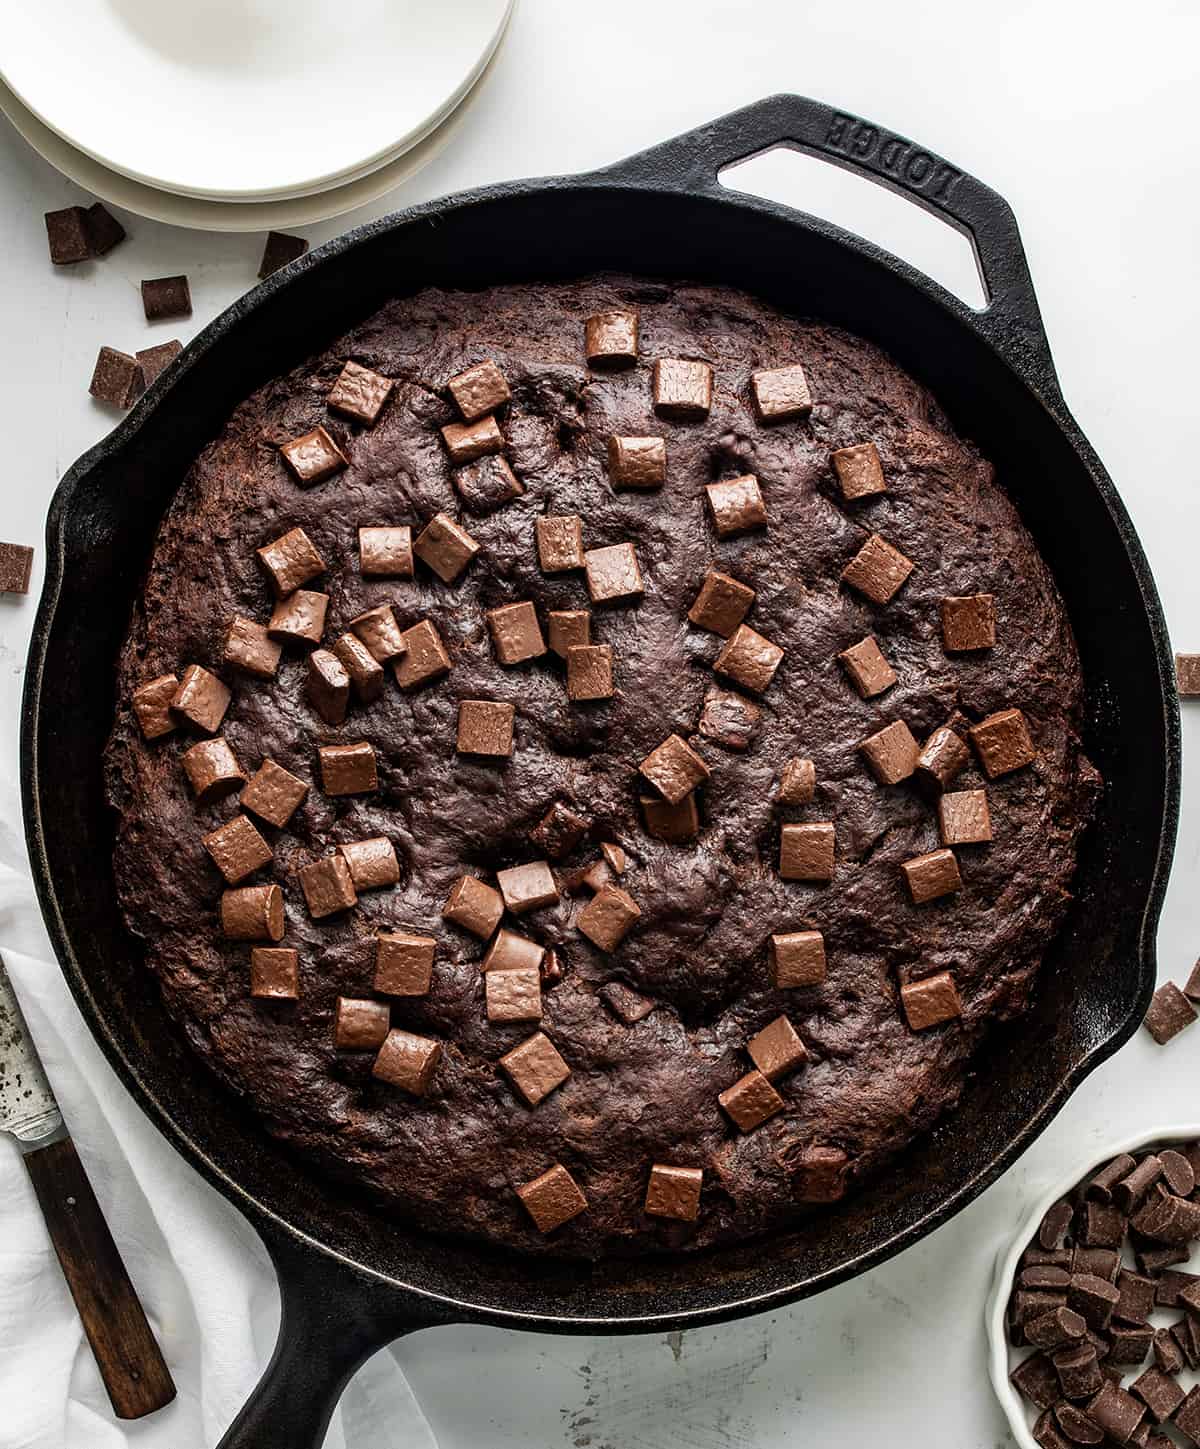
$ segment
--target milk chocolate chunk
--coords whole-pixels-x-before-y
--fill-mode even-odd
[[[786,761],[781,772],[778,789],[778,798],[781,804],[797,806],[811,803],[815,795],[815,765],[811,759],[794,757]]]
[[[44,213],[50,259],[54,265],[68,265],[89,259],[93,254],[88,234],[86,210],[82,207],[73,206]]]
[[[915,772],[920,781],[945,791],[970,760],[969,749],[958,733],[950,726],[941,726],[932,733],[922,746],[917,759]]]
[[[628,862],[627,854],[622,847],[610,841],[604,841],[600,847],[602,856],[614,874],[619,876],[625,872]]]
[[[383,995],[413,997],[427,995],[430,989],[437,943],[435,938],[407,931],[380,932],[377,938],[373,986],[375,991]]]
[[[496,659],[503,665],[515,665],[546,654],[546,647],[533,602],[521,601],[485,611]]]
[[[873,442],[865,442],[836,450],[830,456],[842,496],[847,502],[880,494],[887,490],[879,454]]]
[[[696,599],[689,610],[688,618],[694,625],[728,638],[742,622],[755,598],[755,591],[730,576],[715,570],[709,570]]]
[[[380,836],[339,844],[336,848],[348,865],[356,891],[375,889],[396,885],[400,877],[399,866],[394,847],[390,839]]]
[[[595,894],[576,919],[576,926],[588,939],[602,951],[611,952],[616,950],[641,914],[640,908],[629,894],[618,886],[606,885]]]
[[[898,676],[879,648],[874,636],[868,636],[856,644],[839,653],[838,657],[858,692],[864,699],[874,697],[884,692],[897,682]]]
[[[893,785],[911,777],[916,769],[919,747],[908,726],[904,721],[895,721],[862,742],[859,748],[877,782],[886,785]]]
[[[1096,1349],[1088,1342],[1064,1347],[1054,1351],[1051,1362],[1062,1395],[1068,1399],[1079,1400],[1091,1397],[1102,1388],[1104,1381],[1100,1371]]]
[[[265,279],[281,268],[296,260],[307,252],[309,244],[305,239],[293,235],[270,231],[267,235],[258,275],[260,279]]]
[[[803,1152],[795,1169],[793,1191],[798,1201],[813,1204],[829,1204],[839,1201],[845,1194],[849,1160],[844,1150],[833,1145],[814,1145]]]
[[[1039,1351],[1027,1357],[1010,1372],[1009,1380],[1023,1397],[1040,1409],[1051,1409],[1062,1395],[1058,1374],[1056,1370],[1057,1357],[1052,1361],[1049,1356]],[[1093,1352],[1091,1361],[1095,1364],[1095,1356]]]
[[[745,624],[740,624],[722,648],[713,663],[714,673],[732,679],[746,689],[761,694],[767,690],[784,656],[784,650]]]
[[[550,649],[566,661],[570,648],[588,646],[591,641],[590,626],[591,616],[588,610],[569,610],[565,611],[548,611],[547,616],[547,641]]]
[[[1039,1226],[1038,1237],[1039,1244],[1045,1249],[1054,1249],[1060,1247],[1072,1222],[1073,1211],[1070,1203],[1060,1199],[1047,1210]]]
[[[608,443],[608,468],[610,481],[615,489],[654,489],[662,486],[666,479],[666,443],[662,437],[641,437],[611,436]]]
[[[214,675],[199,665],[190,665],[185,669],[170,707],[197,729],[210,734],[215,733],[220,726],[231,700],[231,691]]]
[[[442,911],[443,918],[460,926],[483,939],[488,939],[496,929],[503,914],[504,904],[500,892],[475,877],[463,875],[452,886]]]
[[[378,788],[376,757],[373,746],[367,742],[357,742],[352,744],[319,747],[318,751],[323,789],[327,795],[338,796],[368,793]]]
[[[571,852],[588,831],[588,821],[556,799],[529,835],[530,841],[552,859],[560,859]]]
[[[1187,698],[1200,696],[1200,654],[1182,654],[1176,653],[1175,658],[1177,685],[1179,696]]]
[[[411,527],[394,525],[390,526],[359,526],[358,533],[360,571],[363,577],[412,578],[414,573]]]
[[[413,631],[400,631],[391,604],[383,604],[361,614],[350,621],[349,628],[366,646],[375,660],[381,664],[385,663],[404,654],[407,648],[406,634]]]
[[[1189,1159],[1181,1153],[1172,1149],[1167,1149],[1158,1153],[1158,1158],[1164,1180],[1171,1191],[1179,1196],[1189,1196],[1196,1188],[1196,1176],[1195,1171]]]
[[[793,989],[818,985],[825,980],[826,972],[826,955],[824,939],[820,931],[809,930],[772,934],[769,940],[769,967],[772,984],[778,989]]]
[[[660,798],[640,795],[639,799],[647,832],[653,837],[669,843],[680,844],[694,839],[699,831],[699,814],[694,794],[688,794],[680,801],[674,804]]]
[[[1195,1443],[1200,1444],[1200,1384],[1192,1388],[1181,1405],[1175,1412],[1172,1422],[1177,1429]]]
[[[420,533],[413,545],[413,553],[438,575],[443,582],[450,584],[457,580],[480,549],[480,544],[445,512],[436,515]]]
[[[617,370],[635,366],[638,354],[638,313],[632,310],[609,310],[587,318],[585,325],[585,354],[588,364],[596,370]]]
[[[273,857],[272,849],[245,815],[239,814],[202,837],[202,843],[228,884],[235,885],[256,870],[269,863]]]
[[[141,297],[146,320],[151,321],[191,316],[192,306],[189,283],[186,274],[166,277],[142,280],[140,284]]]
[[[267,629],[270,638],[281,643],[289,642],[304,645],[318,645],[323,635],[329,596],[321,592],[299,589],[292,594],[276,602]]]
[[[1011,708],[992,714],[969,729],[970,736],[988,778],[995,778],[1026,766],[1034,760],[1036,754],[1025,717],[1020,709]]]
[[[995,607],[994,594],[976,594],[975,595],[947,597],[943,599],[941,608],[942,618],[943,648],[947,653],[972,652],[993,648],[996,642]]]
[[[349,460],[323,425],[280,446],[280,452],[298,482],[306,486],[311,486],[326,480],[350,465]]]
[[[738,693],[713,686],[706,692],[697,729],[702,736],[731,749],[742,750],[748,748],[761,721],[762,711],[758,706]]]
[[[336,1004],[334,1042],[335,1048],[345,1050],[376,1050],[382,1046],[390,1028],[390,1008],[386,1002],[339,996]]]
[[[570,648],[567,653],[567,684],[568,698],[573,702],[585,702],[607,700],[614,695],[613,672],[613,649],[607,645],[585,645]]]
[[[703,759],[677,734],[673,733],[640,762],[639,772],[663,797],[669,804],[677,805],[699,785],[710,778],[711,772]]]
[[[334,854],[315,861],[299,869],[298,876],[312,919],[320,919],[348,910],[357,904],[357,896],[349,868],[343,856]]]
[[[524,970],[539,973],[545,954],[544,948],[531,940],[507,929],[500,929],[493,939],[480,964],[480,971],[485,974],[500,971]]]
[[[494,757],[508,758],[512,756],[515,707],[509,703],[480,700],[463,700],[459,702],[456,748],[458,753]]]
[[[644,593],[644,584],[634,546],[629,542],[587,551],[584,556],[588,594],[593,603],[616,601],[639,597]]]
[[[453,484],[467,510],[476,515],[487,515],[524,493],[525,489],[505,459],[500,454],[491,454],[480,458],[468,465],[456,470],[452,476]]]
[[[945,847],[988,842],[993,839],[986,791],[979,789],[943,794],[938,801],[938,815],[941,838]]]
[[[644,1211],[649,1215],[693,1223],[698,1218],[703,1176],[703,1169],[656,1163],[651,1166],[644,1203]]]
[[[450,378],[447,386],[465,422],[471,423],[495,411],[511,400],[510,389],[502,372],[495,362],[488,359]]]
[[[373,1077],[401,1089],[414,1096],[423,1096],[428,1090],[442,1053],[442,1042],[393,1027],[388,1033],[372,1068]]]
[[[753,1069],[717,1096],[720,1105],[742,1133],[748,1133],[782,1110],[784,1101],[766,1077],[758,1069]]]
[[[321,717],[328,725],[337,725],[345,720],[349,701],[350,677],[338,657],[330,651],[317,649],[307,657],[306,693]]]
[[[585,568],[582,521],[578,515],[546,515],[536,519],[536,538],[541,571],[550,574]]]
[[[570,1070],[551,1040],[540,1030],[499,1058],[499,1064],[528,1106],[534,1108],[570,1076]]]
[[[1085,1201],[1080,1212],[1079,1233],[1084,1244],[1090,1247],[1103,1247],[1120,1249],[1127,1226],[1127,1219],[1115,1206]]]
[[[442,427],[441,433],[452,464],[462,465],[491,454],[498,454],[503,446],[503,439],[495,416],[490,415],[470,423],[453,423]]]
[[[1169,1419],[1184,1401],[1185,1393],[1174,1378],[1155,1367],[1150,1367],[1130,1385],[1130,1393],[1144,1403],[1156,1423],[1161,1424]]]
[[[718,538],[727,538],[767,525],[768,519],[757,478],[752,475],[744,475],[731,479],[704,485],[709,509]]]
[[[171,711],[171,703],[177,693],[179,682],[175,674],[163,674],[136,689],[131,696],[131,703],[143,737],[148,740],[159,738],[174,731],[178,723]]]
[[[380,697],[383,691],[385,679],[383,667],[375,659],[366,645],[354,633],[346,633],[334,643],[331,651],[341,665],[349,679],[354,694],[361,702],[368,703]]]
[[[962,1016],[962,1006],[954,980],[949,972],[941,972],[930,976],[902,984],[900,988],[901,1002],[910,1028],[915,1031],[922,1031]]]
[[[877,534],[872,534],[842,572],[843,581],[875,603],[881,605],[891,601],[914,568],[912,561]]]
[[[280,645],[270,638],[267,629],[261,624],[236,616],[230,623],[226,636],[223,654],[224,662],[260,678],[273,678],[276,671],[281,653]]]
[[[747,1052],[755,1066],[772,1083],[804,1066],[809,1058],[803,1042],[786,1016],[780,1015],[748,1040]]]
[[[774,368],[760,370],[751,374],[750,383],[756,410],[761,422],[767,423],[808,416],[812,409],[812,399],[807,379],[800,363],[794,363]]]
[[[273,826],[283,828],[307,796],[309,786],[268,757],[242,791],[239,802],[242,807]]]
[[[786,824],[781,827],[780,874],[784,880],[827,882],[834,876],[835,827],[832,821],[798,824]]]
[[[404,652],[395,662],[393,666],[397,683],[401,689],[417,688],[449,672],[453,664],[440,635],[431,620],[423,620],[401,633]]]
[[[1081,1409],[1071,1403],[1059,1403],[1055,1408],[1054,1413],[1060,1427],[1073,1444],[1093,1445],[1101,1443],[1105,1434],[1087,1416]]]
[[[1084,1337],[1086,1326],[1082,1317],[1069,1308],[1059,1307],[1028,1321],[1025,1325],[1025,1336],[1030,1345],[1045,1348],[1052,1348]]]
[[[298,952],[292,948],[270,947],[253,947],[251,953],[251,997],[264,999],[295,1000],[299,998],[299,961]]]
[[[27,546],[8,543],[0,543],[0,593],[23,595],[28,593],[33,559],[33,549]]]
[[[118,350],[103,346],[99,351],[89,386],[89,393],[98,400],[116,408],[129,409],[145,389],[142,373],[136,358]]]
[[[1067,1306],[1079,1313],[1092,1328],[1100,1332],[1107,1330],[1121,1296],[1119,1289],[1104,1278],[1089,1274],[1072,1274],[1069,1279],[1067,1290]]]
[[[956,858],[951,850],[943,848],[906,860],[901,865],[913,902],[919,904],[934,900],[956,892],[961,888],[962,882]]]
[[[137,350],[134,354],[141,370],[144,387],[148,389],[184,349],[178,340],[174,339],[150,348]]]
[[[711,410],[713,386],[713,369],[707,362],[677,359],[659,359],[653,365],[653,399],[655,411],[661,416],[682,421],[704,419]]]
[[[539,1232],[549,1234],[587,1209],[587,1199],[565,1167],[556,1163],[547,1171],[532,1181],[517,1187],[517,1193]]]
[[[1168,982],[1157,988],[1144,1019],[1145,1027],[1160,1045],[1166,1044],[1181,1031],[1195,1022],[1198,1013],[1174,983]]]
[[[1147,1153],[1114,1187],[1110,1198],[1123,1213],[1130,1214],[1152,1186],[1162,1175],[1162,1161],[1153,1153]]]
[[[327,398],[327,404],[331,409],[367,426],[373,426],[394,387],[393,380],[351,361],[347,361]]]
[[[506,908],[514,914],[519,915],[556,903],[559,899],[559,892],[549,865],[544,861],[536,861],[497,872],[497,883]]]
[[[270,577],[276,598],[283,598],[291,594],[308,581],[325,571],[326,564],[308,536],[302,528],[296,527],[269,544],[256,550],[257,556]]]
[[[517,967],[509,969],[490,969],[484,975],[486,1012],[489,1022],[538,1021],[542,1015],[541,984],[540,970],[536,968]]]
[[[235,888],[224,891],[220,900],[220,915],[222,932],[227,939],[278,942],[284,935],[284,912],[282,890],[274,884]]]

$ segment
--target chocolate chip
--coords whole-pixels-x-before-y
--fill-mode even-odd
[[[548,611],[547,616],[547,640],[549,649],[565,660],[571,647],[583,647],[591,643],[590,624],[591,616],[588,610],[568,610],[564,611]]]
[[[587,551],[584,556],[588,593],[592,603],[607,602],[639,597],[644,593],[643,580],[634,546],[629,542]]]
[[[146,319],[151,321],[190,316],[192,311],[189,283],[186,276],[178,275],[141,281],[140,286],[143,307]]]
[[[946,653],[973,652],[993,648],[996,642],[995,601],[992,594],[977,594],[967,596],[945,597],[941,605],[943,646]]]
[[[751,374],[750,385],[758,417],[762,423],[776,422],[798,417],[807,417],[812,411],[812,399],[808,383],[802,367],[798,362],[784,366],[756,371]]]
[[[537,1021],[541,1019],[542,1012],[540,969],[520,967],[508,969],[492,968],[484,974],[486,1011],[489,1022]]]
[[[385,679],[383,667],[372,655],[368,647],[354,633],[346,633],[335,642],[331,651],[345,671],[355,695],[361,702],[368,703],[380,697],[383,691]]]
[[[545,515],[536,520],[536,538],[540,567],[543,573],[552,574],[585,568],[582,521],[578,515]]]
[[[986,791],[979,789],[943,794],[937,802],[940,835],[944,846],[958,846],[992,841],[992,831]]]
[[[389,838],[380,836],[339,844],[337,849],[347,863],[356,892],[384,888],[398,884],[400,876],[399,865],[393,844]]]
[[[1072,1443],[1061,1431],[1054,1417],[1052,1410],[1047,1409],[1038,1419],[1031,1432],[1034,1440],[1043,1449],[1072,1449]]]
[[[718,1095],[719,1104],[739,1129],[745,1133],[750,1132],[783,1109],[784,1102],[767,1078],[755,1068]]]
[[[170,707],[178,689],[179,682],[175,674],[164,674],[146,683],[134,691],[131,697],[131,703],[143,737],[148,740],[161,737],[174,731],[178,725]]]
[[[84,208],[76,206],[44,213],[50,259],[56,265],[68,265],[89,259],[92,255],[87,225],[87,216]]]
[[[911,777],[916,769],[919,747],[907,724],[903,721],[895,721],[861,742],[859,748],[876,780],[883,785],[893,785]]]
[[[319,426],[310,432],[281,445],[280,452],[295,478],[302,485],[311,486],[326,480],[348,466],[350,462],[324,427]]]
[[[296,1000],[299,996],[299,959],[297,951],[289,948],[271,947],[253,947],[251,953],[251,997],[268,999]]]
[[[348,360],[327,397],[327,404],[331,409],[367,426],[374,426],[394,386],[393,379]]]
[[[1144,1019],[1145,1026],[1157,1043],[1164,1045],[1180,1032],[1195,1022],[1197,1013],[1187,999],[1172,982],[1166,982],[1156,990]]]
[[[1135,1257],[1141,1271],[1148,1276],[1158,1278],[1163,1270],[1175,1264],[1186,1262],[1190,1256],[1185,1246],[1163,1247],[1146,1244],[1140,1244],[1135,1247]]]
[[[781,877],[786,880],[825,882],[832,880],[834,870],[835,848],[835,827],[832,821],[788,824],[782,825],[779,871]]]
[[[515,707],[509,703],[480,700],[463,700],[459,702],[456,745],[457,753],[507,758],[512,756]]]
[[[1175,660],[1178,695],[1185,698],[1200,697],[1200,654],[1182,654],[1176,653]]]
[[[836,450],[831,455],[833,467],[843,498],[848,501],[880,494],[887,490],[879,455],[873,442],[866,442]]]
[[[535,1107],[570,1076],[570,1069],[548,1037],[540,1030],[500,1057],[499,1064],[529,1107]]]
[[[613,649],[607,645],[585,645],[570,648],[567,653],[567,682],[568,698],[573,702],[582,702],[606,700],[614,695],[613,672]]]
[[[245,815],[238,814],[202,838],[202,843],[228,884],[235,885],[273,859],[272,849]]]
[[[517,1193],[539,1232],[547,1235],[585,1211],[588,1205],[586,1197],[568,1171],[557,1163],[537,1178],[516,1188]]]
[[[995,778],[1031,764],[1036,755],[1025,717],[1019,709],[1010,708],[993,714],[970,728],[969,733],[988,778]]]
[[[516,916],[556,903],[559,899],[558,888],[548,863],[544,861],[536,861],[497,871],[497,883],[506,908]]]
[[[521,969],[538,973],[544,958],[544,948],[527,938],[507,929],[502,929],[497,932],[480,964],[480,969],[483,974]]]
[[[511,400],[511,393],[505,377],[494,361],[485,360],[450,379],[447,386],[465,422],[471,423],[495,411]]]
[[[455,423],[446,425],[441,429],[442,437],[451,461],[455,466],[466,464],[488,455],[499,453],[503,446],[503,439],[495,416],[490,415],[474,422],[461,424]]]
[[[488,939],[499,924],[504,908],[503,899],[497,890],[474,877],[465,875],[456,880],[442,909],[443,917],[483,939]]]
[[[807,930],[794,932],[772,934],[769,940],[769,967],[772,984],[778,989],[793,989],[818,985],[825,980],[826,972],[826,956],[824,939],[821,931]]]
[[[416,1096],[423,1096],[428,1090],[442,1053],[442,1046],[439,1041],[393,1027],[388,1033],[372,1068],[372,1076]]]
[[[1131,1222],[1138,1233],[1157,1241],[1172,1244],[1188,1243],[1200,1237],[1200,1204],[1165,1193],[1160,1198],[1143,1208]]]
[[[276,598],[286,597],[326,569],[325,562],[303,529],[296,527],[269,544],[256,550],[258,558],[270,577]]]
[[[324,632],[329,596],[322,592],[300,589],[276,603],[266,631],[272,641],[304,645],[319,645]]]
[[[662,486],[666,479],[666,443],[662,437],[637,437],[611,436],[608,445],[608,466],[610,482],[615,489],[654,489]]]
[[[210,734],[215,733],[220,726],[231,700],[231,691],[214,675],[199,665],[190,665],[185,669],[170,707],[197,729]]]
[[[390,1027],[390,1007],[384,1002],[339,996],[336,1004],[334,1042],[335,1048],[345,1050],[376,1050],[384,1043]]]
[[[383,995],[409,997],[426,996],[430,990],[437,943],[435,938],[408,931],[399,930],[380,933],[377,938],[373,984],[375,991]]]
[[[1193,967],[1183,988],[1183,994],[1190,1000],[1194,1002],[1200,1002],[1200,959]]]
[[[693,1223],[698,1218],[703,1175],[703,1169],[656,1163],[651,1166],[644,1203],[644,1211],[649,1215]]]
[[[588,821],[556,799],[529,835],[530,841],[552,859],[560,859],[571,852],[588,831]]]
[[[770,685],[784,656],[784,650],[745,624],[740,624],[721,649],[713,663],[714,673],[734,680],[744,688],[755,693],[764,693]]]
[[[321,718],[329,725],[336,725],[344,721],[348,707],[350,687],[350,676],[337,656],[329,651],[317,648],[307,658],[306,689],[308,696]]]
[[[590,317],[585,322],[585,356],[590,366],[597,370],[615,370],[635,366],[638,354],[638,313],[632,310],[609,310]]]
[[[149,388],[183,350],[182,345],[178,340],[170,340],[161,344],[136,351],[135,356],[141,370],[143,384],[145,388]]]
[[[755,591],[730,576],[715,570],[709,570],[696,599],[689,610],[688,617],[693,624],[727,638],[734,633],[743,620],[755,598]]]
[[[318,747],[318,755],[324,793],[333,797],[367,793],[376,790],[378,786],[375,750],[367,741],[349,744]]]
[[[220,899],[219,911],[222,932],[227,939],[278,942],[284,935],[284,912],[282,892],[278,886],[273,884],[237,888],[224,891]]]
[[[808,1054],[803,1042],[786,1016],[782,1014],[748,1040],[747,1052],[755,1066],[769,1081],[774,1082],[798,1070],[807,1063]]]
[[[309,245],[305,239],[292,235],[271,231],[267,235],[258,275],[260,279],[264,279],[306,253]]]
[[[100,348],[88,392],[99,401],[121,409],[128,409],[144,390],[144,380],[137,358],[105,346]]]
[[[910,1028],[915,1031],[922,1031],[962,1016],[962,1006],[955,983],[949,972],[941,972],[918,980],[903,983],[900,988],[901,1003]]]
[[[309,786],[274,761],[268,758],[244,788],[240,797],[241,806],[276,828],[283,828],[308,794]]]
[[[426,525],[413,544],[413,554],[424,562],[444,583],[451,584],[457,580],[480,549],[479,543],[446,513],[439,513]]]
[[[872,698],[884,692],[897,682],[898,676],[881,651],[874,637],[868,636],[856,644],[838,654],[838,658],[861,696],[865,699]]]
[[[757,478],[748,474],[704,486],[709,509],[718,537],[724,539],[765,526],[769,521]]]
[[[703,419],[711,411],[713,384],[713,369],[707,362],[676,359],[659,359],[653,364],[653,407],[660,416],[682,421]]]
[[[357,904],[357,896],[348,865],[341,854],[333,854],[303,866],[297,873],[310,915],[314,919],[320,919],[348,910]]]
[[[703,759],[677,734],[673,733],[640,762],[639,772],[663,797],[669,804],[677,805],[699,785],[710,778],[711,772]]]
[[[668,843],[679,844],[692,840],[699,833],[699,814],[694,794],[688,794],[680,801],[673,804],[657,797],[639,796],[647,832],[655,838]]]
[[[912,561],[888,543],[879,534],[872,534],[842,572],[843,581],[875,603],[881,605],[891,600],[909,576],[914,566]]]
[[[451,658],[434,624],[428,620],[423,620],[400,633],[404,651],[393,666],[397,683],[401,689],[413,689],[426,684],[450,671],[452,664]]]
[[[805,805],[811,803],[815,795],[815,765],[811,759],[794,757],[786,761],[781,772],[777,794],[780,803],[793,806]]]
[[[698,734],[730,749],[743,750],[748,748],[760,724],[762,712],[759,707],[738,693],[721,689],[713,686],[706,693],[697,727]]]
[[[970,760],[970,754],[967,746],[958,733],[948,725],[935,729],[921,748],[917,760],[915,773],[922,782],[940,790],[946,790]]]
[[[521,601],[485,611],[485,615],[497,660],[503,665],[515,665],[546,654],[546,648],[533,602]]]
[[[617,949],[642,912],[630,895],[621,888],[612,885],[601,888],[579,914],[575,923],[577,928],[602,951],[611,952]]]

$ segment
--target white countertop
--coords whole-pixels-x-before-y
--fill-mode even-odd
[[[314,243],[395,207],[508,177],[591,169],[778,89],[814,94],[926,143],[996,188],[1017,211],[1066,399],[1124,495],[1151,561],[1177,647],[1200,652],[1200,490],[1194,458],[1200,190],[1196,184],[1194,56],[1200,51],[1200,10],[1183,0],[1148,0],[1138,8],[1015,0],[1000,8],[943,0],[900,6],[875,0],[825,7],[770,0],[748,5],[700,0],[607,0],[602,7],[524,0],[495,73],[462,135],[429,169],[385,203],[305,233]],[[1038,1143],[979,1201],[913,1250],[857,1281],[779,1313],[670,1339],[559,1339],[482,1329],[442,1329],[411,1337],[395,1350],[444,1449],[538,1445],[590,1449],[766,1449],[796,1443],[923,1445],[930,1449],[994,1449],[1007,1433],[986,1381],[982,1312],[994,1255],[1036,1184],[1150,1122],[1195,1117],[1200,1029],[1161,1050],[1143,1032],[1085,1083]],[[131,239],[104,261],[71,269],[48,264],[41,213],[84,199],[0,122],[0,392],[5,440],[0,539],[37,544],[33,597],[0,603],[0,770],[15,771],[22,668],[44,561],[43,516],[58,478],[114,421],[85,391],[99,345],[133,350],[179,334],[185,341],[255,281],[262,238],[189,233],[126,217]],[[816,163],[782,153],[758,165],[773,194],[861,230],[951,283],[971,275],[962,241],[915,209]],[[1200,949],[1200,820],[1185,808],[1200,796],[1200,705],[1185,707],[1184,822],[1159,939],[1162,978],[1182,979]],[[178,271],[190,275],[196,315],[184,326],[143,322],[137,281]]]

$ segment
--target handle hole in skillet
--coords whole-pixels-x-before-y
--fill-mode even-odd
[[[973,309],[980,310],[987,305],[970,241],[954,228],[907,199],[859,175],[783,145],[722,169],[718,180],[730,189],[756,195],[826,219],[879,245],[928,275]]]

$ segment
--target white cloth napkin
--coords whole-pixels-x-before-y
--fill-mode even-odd
[[[179,1390],[175,1403],[142,1421],[118,1421],[113,1414],[14,1142],[0,1133],[0,1449],[213,1449],[245,1400],[272,1352],[279,1318],[278,1292],[268,1256],[247,1222],[172,1149],[142,1115],[91,1038],[52,954],[30,879],[16,785],[0,781],[0,948],[70,1131]],[[392,1353],[386,1349],[369,1360],[348,1387],[326,1437],[326,1449],[437,1449],[433,1436]]]

